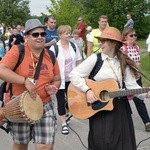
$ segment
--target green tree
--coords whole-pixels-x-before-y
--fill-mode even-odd
[[[48,8],[47,8],[50,13],[51,14],[55,16],[57,20],[58,25],[68,24],[69,25],[72,27],[74,27],[76,23],[78,17],[81,16],[82,16],[82,11],[83,9],[82,4],[78,3],[75,2],[77,1],[69,0],[51,0],[52,5]]]
[[[0,23],[5,23],[7,25],[11,25],[24,24],[26,20],[30,17],[29,0],[0,0],[0,5],[1,3],[0,10]]]
[[[145,37],[150,30],[150,2],[146,0],[91,0],[82,0],[80,1],[84,6],[84,14],[86,14],[85,17],[90,25],[95,28],[96,27],[97,29],[97,23],[99,16],[104,14],[108,16],[109,20],[109,24],[118,28],[121,30],[123,29],[124,25],[126,22],[126,14],[130,12],[135,23],[135,28],[137,32],[139,37]],[[78,1],[80,0],[76,0]]]

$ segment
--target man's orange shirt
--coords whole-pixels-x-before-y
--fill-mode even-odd
[[[45,49],[45,51],[42,64],[41,67],[39,78],[36,82],[36,90],[38,94],[41,98],[43,102],[43,103],[47,103],[50,99],[50,97],[47,93],[45,89],[45,85],[50,83],[54,80],[53,79],[54,76],[60,74],[57,59],[55,64],[53,67],[53,64],[47,51]],[[30,48],[29,50],[29,48],[27,44],[25,44],[25,53],[24,58],[22,62],[16,70],[15,72],[20,75],[26,77],[33,78],[34,74],[34,68],[33,64],[38,62],[39,57],[38,59],[34,54],[32,59]],[[6,64],[9,68],[13,70],[13,69],[17,63],[19,56],[19,51],[17,46],[15,44],[11,49],[7,54],[7,55],[3,57],[2,61],[0,63],[2,63]],[[25,91],[26,89],[24,85],[18,84],[13,84],[12,89],[13,89],[12,91],[14,96],[19,95]],[[10,99],[10,97],[8,93],[6,95],[5,102],[7,103]]]

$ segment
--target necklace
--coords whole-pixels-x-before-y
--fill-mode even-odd
[[[36,63],[34,60],[33,54],[34,53],[30,52],[32,61],[32,65],[34,70],[33,71],[33,75],[35,74],[36,66],[37,68],[38,60]]]
[[[117,75],[110,62],[108,58],[107,57],[107,61],[109,65],[109,66],[111,69],[117,80],[117,82],[119,86],[120,89],[121,85],[120,87],[121,84],[121,78],[120,81]]]

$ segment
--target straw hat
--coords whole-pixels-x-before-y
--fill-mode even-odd
[[[100,36],[95,36],[95,38],[102,39],[108,39],[117,41],[122,42],[122,38],[121,33],[117,28],[112,27],[108,27],[105,29],[104,30],[101,34]]]

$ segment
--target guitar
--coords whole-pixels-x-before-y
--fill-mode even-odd
[[[143,88],[127,90],[119,90],[118,84],[115,80],[111,79],[105,80],[100,82],[96,82],[92,80],[88,79],[84,79],[86,80],[86,84],[91,88],[94,93],[99,99],[99,100],[91,104],[87,103],[86,96],[86,94],[78,89],[74,86],[71,84],[69,85],[68,90],[68,104],[70,113],[76,118],[79,119],[86,119],[92,116],[98,112],[101,111],[106,110],[110,111],[113,110],[113,98],[118,97],[126,96],[131,95],[139,94],[143,93],[147,93],[150,89],[148,88]]]

